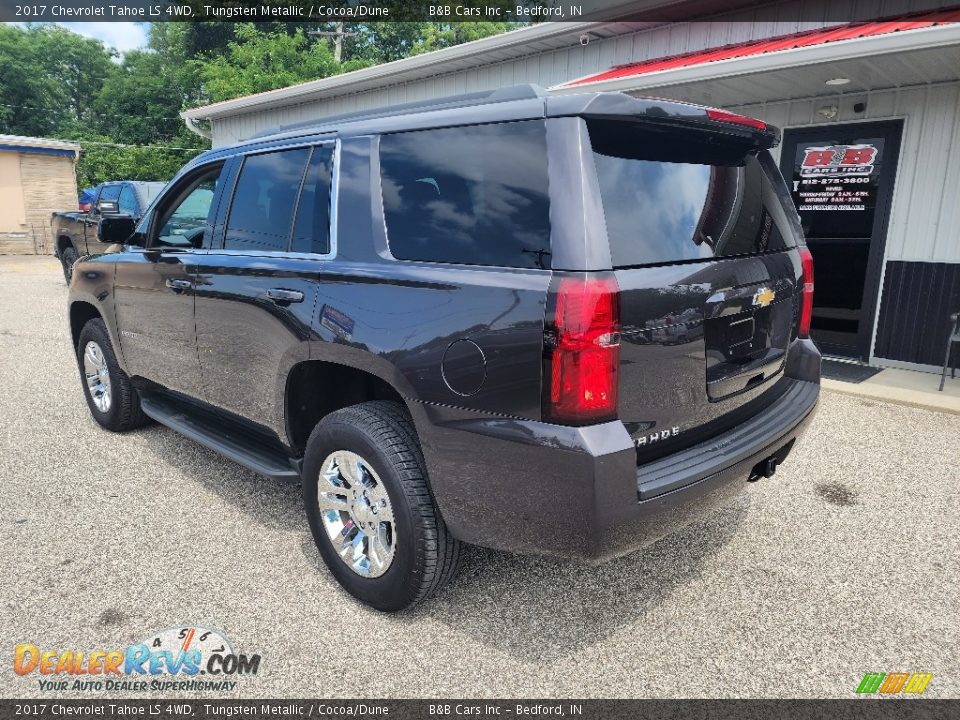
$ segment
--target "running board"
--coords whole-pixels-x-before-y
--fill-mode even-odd
[[[158,393],[141,394],[141,408],[147,416],[204,446],[257,473],[276,480],[299,481],[301,476],[292,459],[277,448],[272,447],[250,433],[246,433],[225,421],[217,422],[212,414],[200,413],[194,413],[185,405]]]

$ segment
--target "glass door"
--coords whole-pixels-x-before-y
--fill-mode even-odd
[[[902,123],[898,121],[831,125],[785,131],[780,167],[790,188],[814,260],[815,288],[811,336],[825,354],[866,361],[869,355],[891,196],[898,158]]]

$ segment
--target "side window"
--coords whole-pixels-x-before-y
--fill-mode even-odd
[[[173,194],[172,199],[160,209],[156,225],[159,229],[150,246],[192,248],[197,248],[202,246],[222,167],[218,166],[195,178]]]
[[[389,246],[393,256],[399,259],[524,268],[550,268],[550,230],[545,122],[537,120],[383,135],[380,142],[382,189]]]
[[[330,252],[331,181],[332,177],[333,146],[314,147],[304,179],[297,207],[291,249],[295,252],[326,254]]]
[[[138,205],[132,188],[128,185],[123,185],[119,197],[119,212],[133,216],[138,215]]]
[[[245,159],[238,178],[226,230],[225,249],[242,250],[287,251],[296,200],[311,148],[300,148],[295,150],[281,151],[249,156]]]

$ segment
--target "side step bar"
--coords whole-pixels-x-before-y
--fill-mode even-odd
[[[246,433],[225,422],[203,422],[183,404],[158,393],[148,393],[141,396],[141,408],[147,416],[204,446],[257,473],[276,480],[299,481],[300,475],[291,458],[250,433]],[[203,413],[209,420],[213,417]]]

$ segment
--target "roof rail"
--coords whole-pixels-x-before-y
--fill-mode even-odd
[[[339,123],[384,118],[398,115],[513,101],[541,98],[547,95],[542,87],[531,84],[522,84],[498,89],[398,104],[300,122],[282,126],[253,135],[250,139],[258,139],[286,133],[296,130],[323,127]]]

